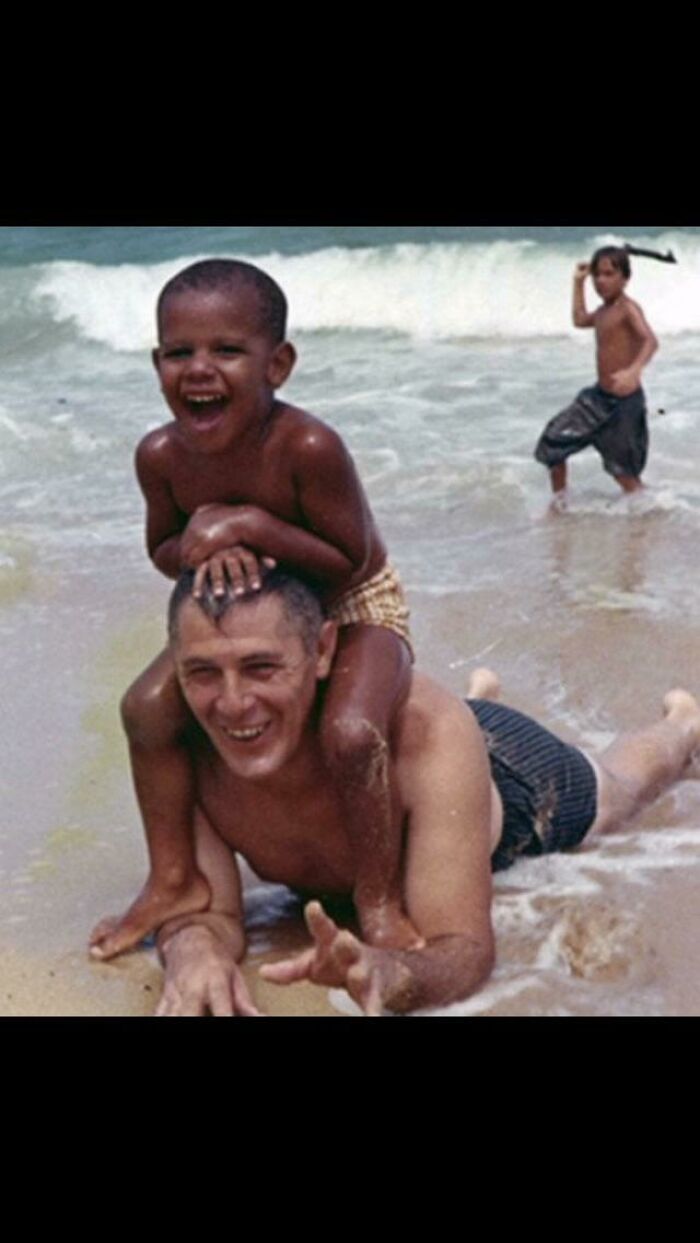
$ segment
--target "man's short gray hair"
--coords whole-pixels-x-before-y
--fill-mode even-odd
[[[260,589],[247,591],[244,595],[237,595],[227,578],[225,582],[223,594],[216,596],[210,582],[206,579],[201,595],[195,601],[210,620],[216,624],[234,608],[250,604],[267,595],[277,595],[282,601],[287,619],[298,630],[306,651],[312,653],[325,616],[318,596],[305,582],[277,568],[262,571]],[[196,572],[189,567],[180,574],[170,598],[168,613],[168,632],[171,640],[177,637],[177,624],[180,610],[187,599],[191,598]]]

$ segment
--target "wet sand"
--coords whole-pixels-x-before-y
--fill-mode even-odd
[[[0,920],[0,1016],[146,1016],[154,1014],[163,977],[155,949],[138,950],[106,965],[90,961],[86,948],[89,931],[101,916],[122,910],[138,891],[146,875],[146,857],[132,793],[117,707],[122,690],[157,651],[162,639],[163,603],[168,591],[146,569],[142,583],[146,605],[125,621],[130,605],[105,586],[81,612],[72,599],[77,584],[48,577],[4,607],[6,691],[14,713],[6,721],[2,786],[4,811],[0,825],[0,879],[4,896]],[[303,948],[307,941],[300,913],[280,886],[263,886],[246,870],[247,905],[253,925],[245,971],[254,999],[268,1015],[338,1015],[325,990],[304,984],[283,990],[258,978],[258,966],[277,955]],[[29,665],[26,634],[32,635]]]

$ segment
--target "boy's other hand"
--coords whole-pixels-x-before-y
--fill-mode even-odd
[[[624,397],[629,395],[636,391],[640,384],[640,373],[635,367],[628,367],[614,372],[610,378],[610,389],[615,396]]]
[[[576,280],[583,281],[591,273],[591,265],[587,262],[579,262],[576,266],[574,275]]]
[[[237,595],[259,590],[261,586],[261,566],[271,570],[277,563],[270,557],[259,558],[254,552],[242,545],[235,545],[230,548],[222,550],[201,562],[197,568],[193,588],[194,598],[200,598],[208,579],[216,596],[225,594],[227,578]]]
[[[182,565],[196,566],[216,553],[244,542],[242,527],[245,516],[245,506],[230,506],[219,504],[208,504],[198,508],[192,515],[181,537],[180,545]]]

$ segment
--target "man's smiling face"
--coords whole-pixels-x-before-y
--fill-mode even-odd
[[[329,674],[335,643],[335,625],[324,621],[314,651],[307,650],[299,627],[290,620],[280,596],[268,595],[237,602],[215,625],[194,600],[187,600],[179,611],[173,650],[178,677],[188,705],[231,773],[247,781],[266,780],[281,771],[294,757],[309,733],[318,680]]]

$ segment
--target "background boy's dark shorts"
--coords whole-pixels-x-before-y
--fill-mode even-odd
[[[573,848],[580,843],[595,819],[597,808],[597,781],[592,764],[578,749],[566,744],[530,718],[498,702],[468,698],[467,703],[474,713],[482,731],[489,755],[492,776],[503,801],[504,819],[502,838],[491,859],[492,872],[509,867],[519,855],[534,855]]]
[[[547,424],[535,450],[535,458],[550,468],[561,463],[569,456],[593,445],[602,456],[604,469],[613,476],[640,476],[646,463],[648,448],[648,437],[645,396],[641,388],[626,397],[617,397],[596,385],[582,390],[572,404],[558,414]]]

